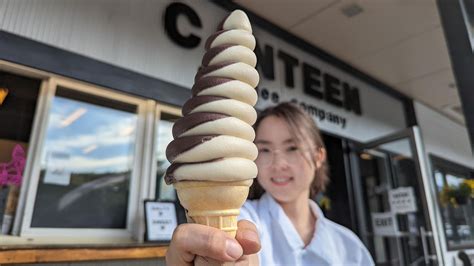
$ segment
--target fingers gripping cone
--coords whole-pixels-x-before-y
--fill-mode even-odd
[[[217,228],[226,232],[232,237],[235,237],[237,230],[237,219],[239,214],[239,210],[247,197],[252,180],[244,180],[233,182],[201,182],[185,181],[176,183],[175,187],[177,190],[180,202],[187,211],[187,216],[188,222],[201,224]],[[204,265],[225,266],[234,264],[232,263],[224,263],[207,258],[197,256],[194,265],[199,266]]]
[[[195,182],[191,181],[179,182],[175,184],[180,202],[187,211],[188,221],[196,223],[206,225],[223,230],[231,236],[235,237],[237,229],[237,218],[239,214],[239,210],[247,198],[248,193],[252,180],[242,180],[244,181],[226,182]]]
[[[237,230],[237,218],[239,214],[239,210],[247,197],[249,188],[251,181],[246,180],[237,182],[226,182],[222,183],[218,182],[179,182],[176,186],[178,192],[178,196],[183,206],[188,210],[187,215],[188,222],[202,224],[220,229],[228,233],[231,237],[235,237]],[[234,263],[229,263],[221,262],[208,258],[197,256],[194,261],[194,266],[202,266],[206,265],[217,266],[227,266],[234,265]]]
[[[201,66],[195,77],[195,83],[192,89],[192,98],[183,105],[183,117],[173,125],[173,140],[168,146],[166,152],[168,160],[172,163],[166,173],[165,179],[168,184],[175,184],[180,202],[187,211],[188,222],[198,223],[220,229],[235,237],[237,230],[237,220],[240,210],[248,195],[249,188],[257,174],[257,168],[254,161],[259,153],[254,143],[255,133],[252,127],[257,117],[254,107],[257,101],[256,87],[259,81],[259,76],[256,68],[255,41],[249,20],[243,11],[237,10],[226,17],[218,27],[217,31],[208,38],[205,45],[206,52],[202,60]],[[196,257],[194,265],[226,265],[207,258]]]

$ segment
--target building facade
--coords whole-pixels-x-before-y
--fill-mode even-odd
[[[148,244],[144,206],[145,200],[177,201],[173,189],[163,183],[163,174],[168,164],[164,152],[167,144],[172,140],[171,127],[180,114],[180,107],[191,94],[190,89],[204,50],[205,40],[228,11],[228,6],[211,2],[180,1],[22,1],[0,0],[0,88],[5,96],[0,106],[0,161],[9,172],[8,179],[2,185],[4,235],[0,236],[0,244],[10,250],[29,244],[68,247],[72,245],[93,246]],[[458,253],[474,254],[474,203],[470,195],[452,202],[447,191],[459,191],[474,178],[474,161],[466,128],[313,46],[257,17],[251,17],[257,44],[258,69],[260,76],[258,110],[285,101],[295,102],[312,115],[323,133],[331,171],[331,183],[327,192],[317,198],[329,218],[351,229],[362,239],[377,263],[387,265],[459,265]],[[177,221],[184,222],[184,214],[178,206]],[[8,198],[17,200],[13,207],[7,208]]]

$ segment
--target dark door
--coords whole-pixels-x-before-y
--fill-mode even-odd
[[[352,190],[350,178],[350,173],[348,163],[348,154],[346,151],[347,141],[327,134],[323,134],[323,140],[325,144],[327,152],[327,159],[329,166],[329,176],[330,182],[325,193],[317,196],[316,200],[319,204],[327,218],[350,229],[356,233],[359,233],[357,231],[355,209],[353,203]]]

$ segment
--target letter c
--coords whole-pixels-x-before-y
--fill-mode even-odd
[[[190,34],[187,36],[182,35],[178,30],[177,24],[177,20],[180,15],[185,15],[188,19],[191,24],[199,28],[202,28],[202,24],[200,19],[197,13],[190,7],[182,3],[172,3],[166,8],[165,13],[165,30],[168,36],[175,42],[179,45],[186,48],[193,48],[198,46],[201,40],[201,38],[193,34]]]

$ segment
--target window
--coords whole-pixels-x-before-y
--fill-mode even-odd
[[[92,95],[64,88],[58,87],[50,109],[46,136],[40,162],[41,168],[31,227],[76,228],[126,228],[130,183],[134,159],[134,148],[136,144],[136,129],[138,125],[137,106]]]
[[[7,72],[0,71],[0,228],[3,228],[1,234],[10,234],[13,225],[12,221],[17,207],[18,196],[20,188],[23,183],[23,174],[26,162],[30,139],[36,107],[36,100],[40,91],[41,80],[29,78]]]
[[[430,156],[433,170],[433,177],[435,181],[438,198],[448,250],[464,249],[469,248],[474,248],[474,170],[445,160],[441,158],[432,155]]]
[[[177,119],[181,116],[180,110],[162,106],[157,106],[157,118],[158,120],[156,128],[155,154],[156,166],[155,176],[157,184],[155,194],[156,199],[167,201],[173,201],[177,206],[178,223],[182,223],[186,221],[184,208],[179,203],[176,192],[173,186],[165,184],[164,175],[170,164],[167,159],[165,151],[167,146],[173,139],[172,132],[172,128]]]
[[[140,174],[140,160],[143,146],[144,122],[146,101],[105,90],[59,79],[49,80],[48,96],[44,100],[49,104],[43,109],[44,118],[42,123],[35,166],[28,193],[22,235],[41,236],[72,236],[79,237],[103,236],[131,240],[138,224],[133,224],[141,207]]]
[[[157,131],[155,152],[156,166],[157,166],[156,173],[157,187],[156,194],[156,198],[162,200],[168,200],[175,201],[177,200],[175,191],[172,185],[167,185],[164,180],[164,175],[166,170],[170,164],[167,159],[165,151],[167,146],[173,139],[172,132],[172,128],[175,121],[180,117],[175,114],[171,114],[165,111],[161,111],[159,115],[159,123],[157,123]]]
[[[0,61],[0,68],[11,72],[0,71],[0,121],[5,124],[0,129],[0,228],[3,220],[8,222],[8,243],[25,243],[25,237],[30,244],[52,244],[131,243],[142,242],[144,235],[144,201],[151,199],[174,201],[178,206],[178,222],[185,221],[184,209],[179,205],[174,188],[164,184],[163,176],[169,164],[165,154],[166,147],[172,139],[172,126],[181,113],[180,109],[160,104],[155,101],[127,95],[111,90],[56,76],[52,74]],[[8,219],[4,219],[5,207],[11,198],[18,203],[13,210],[8,210]],[[11,165],[18,166],[17,160],[23,162],[24,172],[17,175]],[[16,180],[13,188],[3,180]]]

